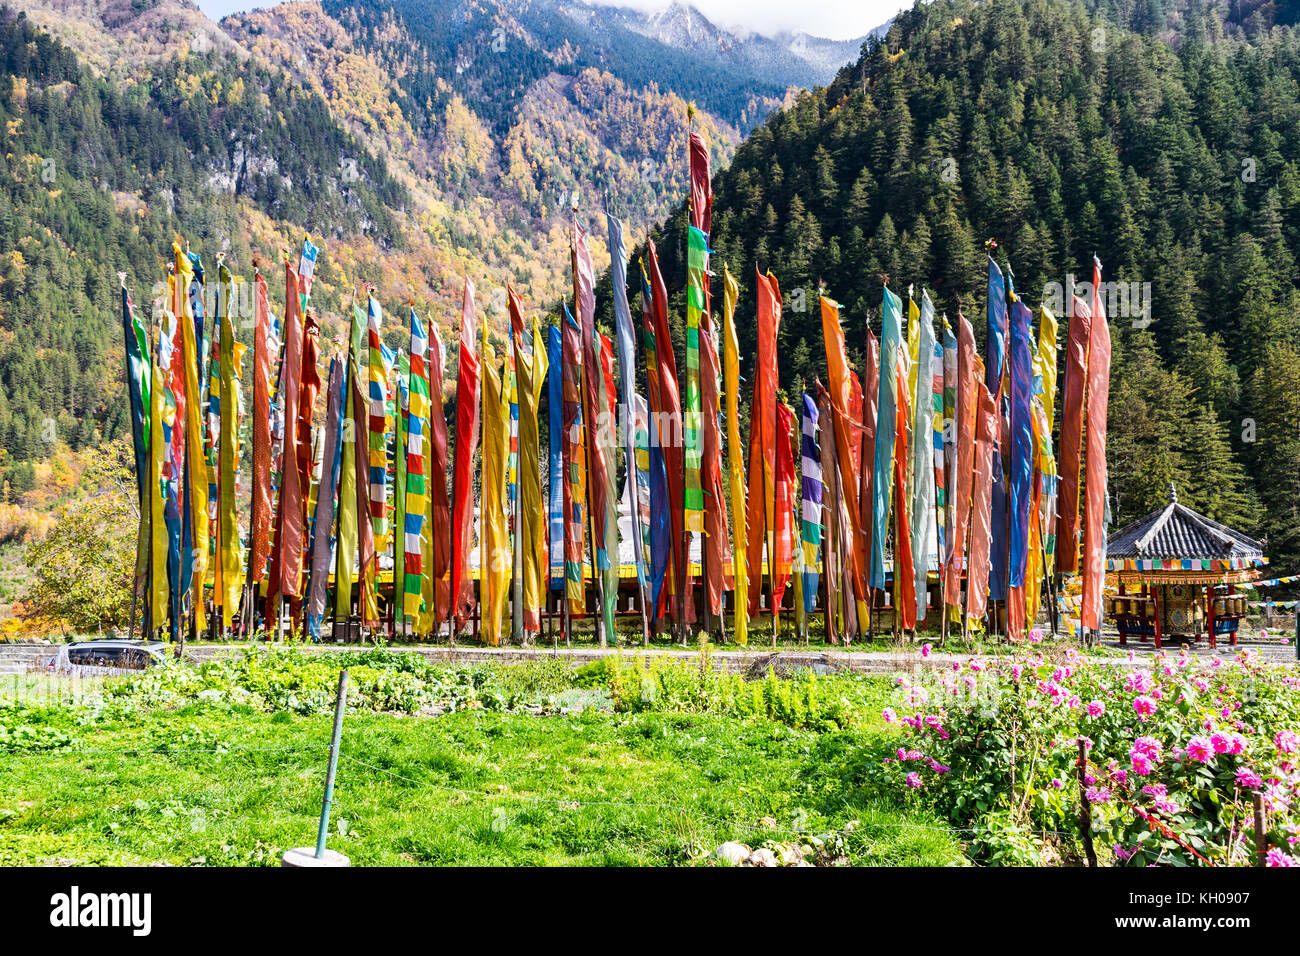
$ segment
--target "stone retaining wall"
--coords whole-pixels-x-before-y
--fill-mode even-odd
[[[868,674],[890,674],[911,669],[918,665],[950,667],[952,661],[965,661],[968,655],[947,655],[935,653],[924,661],[919,653],[784,650],[767,653],[759,651],[732,651],[713,649],[711,656],[713,666],[728,672],[758,677],[764,675],[770,667],[779,673],[788,673],[802,667],[821,673],[845,671]],[[615,653],[629,659],[640,657],[670,657],[693,661],[698,659],[698,651],[691,649],[625,647],[620,651],[613,648],[578,648],[512,647],[490,648],[467,646],[430,645],[397,647],[392,650],[420,654],[432,662],[473,664],[491,662],[512,662],[557,656],[576,668]],[[16,664],[37,670],[57,649],[57,645],[0,644],[0,664]],[[264,644],[239,644],[221,645],[200,644],[186,646],[186,658],[193,661],[209,660],[222,655],[242,652],[250,646],[260,649],[269,646]],[[362,649],[357,645],[297,645],[303,653],[328,654]]]

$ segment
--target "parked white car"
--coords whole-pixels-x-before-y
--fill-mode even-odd
[[[90,672],[111,673],[122,671],[137,671],[164,664],[168,659],[168,646],[162,642],[139,640],[88,640],[61,646],[57,654],[47,659],[46,668],[49,672],[85,674]]]

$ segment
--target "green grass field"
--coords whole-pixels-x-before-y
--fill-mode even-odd
[[[360,865],[677,865],[701,861],[723,841],[761,842],[840,833],[846,862],[857,865],[951,865],[965,862],[961,844],[941,821],[899,807],[874,785],[877,763],[893,746],[892,732],[877,717],[890,685],[880,678],[818,678],[816,694],[833,695],[854,712],[852,728],[797,729],[779,718],[734,716],[724,696],[754,689],[698,692],[672,681],[692,679],[688,667],[659,683],[666,691],[636,712],[614,711],[600,673],[562,674],[558,668],[459,669],[453,680],[437,667],[419,667],[461,703],[435,716],[373,711],[375,684],[366,685],[346,716],[330,844]],[[275,672],[297,674],[299,705],[266,708],[281,690],[258,664],[235,676],[224,664],[176,694],[153,683],[114,690],[76,706],[0,703],[0,865],[49,864],[276,865],[284,848],[314,844],[331,726],[328,700],[302,705],[329,676],[325,666],[294,663]],[[228,694],[221,687],[255,688],[258,696]],[[468,698],[445,688],[479,686]]]

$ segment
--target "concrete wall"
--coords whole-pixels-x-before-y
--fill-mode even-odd
[[[711,655],[712,665],[728,672],[761,678],[771,666],[777,673],[787,673],[799,668],[807,668],[819,673],[846,671],[868,674],[892,674],[919,666],[950,668],[954,660],[965,661],[968,655],[946,655],[935,653],[923,661],[919,653],[784,650],[778,652],[714,650]],[[598,660],[613,653],[621,653],[624,658],[668,656],[688,660],[698,660],[697,650],[629,647],[622,650],[593,648],[534,648],[430,645],[393,648],[399,652],[420,654],[432,662],[461,663],[512,662],[559,656],[575,668]],[[0,644],[0,667],[8,665],[29,669],[43,668],[45,660],[57,652],[57,645]],[[240,653],[250,646],[261,649],[267,644],[237,644],[233,645],[189,645],[186,650],[187,660],[200,661],[231,653]],[[363,649],[357,645],[299,645],[301,652],[312,654],[328,654]]]

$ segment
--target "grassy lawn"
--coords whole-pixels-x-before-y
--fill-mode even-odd
[[[575,679],[553,667],[456,670],[419,665],[418,680],[447,683],[431,696],[460,700],[451,710],[419,704],[419,715],[372,711],[379,679],[357,666],[359,694],[345,721],[330,845],[361,865],[675,865],[698,862],[724,841],[759,843],[841,831],[845,861],[857,865],[952,865],[964,862],[961,844],[941,821],[901,809],[874,786],[879,760],[897,744],[877,715],[891,688],[882,678],[818,678],[816,693],[836,695],[854,715],[852,728],[797,729],[782,720],[730,714],[716,686],[695,699],[664,677],[665,696],[635,712],[615,711],[599,672]],[[0,704],[0,865],[55,863],[276,865],[282,849],[314,843],[331,726],[328,704],[306,685],[326,681],[328,670],[312,662],[294,671],[298,697],[268,709],[267,700],[286,700],[260,663],[238,671],[208,664],[200,685],[189,674],[180,693],[144,681],[79,705]],[[213,687],[257,687],[260,696],[236,698]]]

